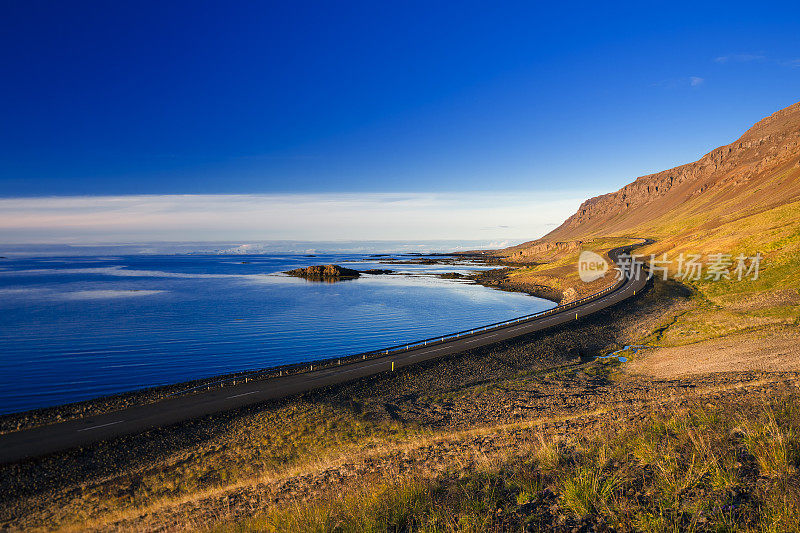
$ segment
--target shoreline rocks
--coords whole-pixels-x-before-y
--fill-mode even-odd
[[[304,268],[293,269],[285,272],[288,275],[302,278],[313,281],[338,281],[357,278],[361,275],[358,271],[346,268],[336,265],[331,264],[329,265],[315,265]]]

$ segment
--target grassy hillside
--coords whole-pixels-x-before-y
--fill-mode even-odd
[[[641,237],[653,238],[656,243],[637,251],[647,263],[652,258],[667,259],[670,277],[676,277],[681,255],[700,254],[704,276],[700,279],[679,279],[694,295],[694,307],[675,316],[665,317],[665,329],[645,339],[665,344],[685,344],[728,334],[778,326],[797,327],[800,317],[800,136],[800,102],[762,120],[735,142],[712,151],[697,162],[638,179],[619,191],[589,200],[561,226],[542,239],[499,252],[505,259],[536,262],[534,266],[511,273],[509,279],[538,272],[554,274],[550,284],[576,283],[576,254],[555,254],[548,258],[528,252],[547,248],[548,243],[559,243],[561,249],[569,249],[571,244],[590,249],[605,240]],[[758,279],[705,279],[714,254],[728,254],[734,262],[737,256],[762,256]]]
[[[378,486],[363,485],[343,495],[333,495],[319,501],[261,513],[243,521],[212,528],[214,532],[269,531],[340,531],[344,532],[425,531],[536,531],[551,528],[568,531],[794,531],[800,521],[800,489],[795,482],[800,451],[800,411],[796,397],[787,396],[762,403],[750,400],[744,403],[698,406],[676,413],[657,412],[643,420],[564,443],[541,437],[519,456],[481,465],[478,470],[449,474],[435,480],[415,479]]]
[[[548,286],[553,288],[562,295],[561,301],[566,302],[598,291],[614,283],[616,274],[613,268],[609,268],[605,276],[589,283],[585,283],[580,280],[578,271],[576,267],[580,253],[584,250],[589,250],[604,256],[611,266],[611,261],[606,253],[613,248],[638,242],[637,239],[622,238],[594,238],[563,251],[550,258],[540,257],[540,261],[513,269],[506,277],[505,286],[512,288],[523,288],[538,285]],[[526,262],[531,256],[524,256],[516,259]]]
[[[709,266],[708,255],[716,253],[727,253],[734,258],[740,254],[747,256],[762,255],[758,279],[754,280],[750,277],[713,280],[704,277],[698,280],[682,279],[681,283],[693,290],[695,304],[692,309],[676,317],[667,330],[658,335],[657,342],[664,345],[687,343],[734,333],[780,326],[794,328],[800,325],[800,202],[793,202],[727,222],[719,223],[702,231],[687,230],[685,225],[678,223],[665,224],[650,230],[658,242],[640,251],[649,259],[649,253],[661,258],[665,252],[668,258],[676,258],[682,254],[703,254],[705,267]],[[671,263],[670,275],[675,275],[675,263]]]

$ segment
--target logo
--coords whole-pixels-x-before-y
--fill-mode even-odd
[[[580,279],[584,282],[588,283],[595,280],[602,278],[608,270],[609,266],[605,259],[598,254],[590,251],[582,251],[579,257],[578,267]]]

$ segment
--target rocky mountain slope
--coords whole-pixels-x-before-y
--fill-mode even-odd
[[[602,253],[627,238],[646,237],[656,242],[637,251],[647,261],[654,257],[667,268],[668,276],[695,295],[691,309],[666,321],[657,343],[678,345],[771,327],[797,328],[800,323],[800,102],[759,121],[735,142],[713,150],[698,161],[639,178],[618,191],[587,200],[563,224],[541,239],[496,252],[498,257],[517,266],[501,281],[508,287],[535,285],[551,287],[566,297],[568,290],[583,295],[611,282],[608,276],[589,285],[578,280],[578,257],[582,249]],[[717,254],[724,254],[733,263],[737,257],[760,258],[758,275],[738,279],[736,275],[714,280],[707,275]],[[680,257],[698,256],[702,274],[694,279],[679,276]]]
[[[736,141],[712,151],[696,162],[639,178],[617,191],[589,199],[560,226],[543,238],[497,252],[506,261],[529,264],[530,274],[564,274],[552,268],[557,265],[566,272],[574,271],[579,249],[589,249],[602,252],[604,240],[646,236],[655,240],[654,244],[638,251],[645,256],[668,254],[670,272],[674,273],[679,254],[699,254],[707,267],[713,254],[743,255],[750,257],[760,254],[763,259],[758,279],[748,283],[710,282],[704,278],[690,283],[707,297],[764,294],[790,289],[797,293],[800,288],[800,141],[800,103],[796,103],[758,122]],[[795,293],[790,300],[800,300]]]
[[[711,151],[698,161],[637,179],[618,191],[592,198],[584,202],[576,213],[540,241],[550,243],[585,239],[591,236],[652,233],[666,235],[666,230],[679,217],[686,219],[688,229],[703,230],[796,201],[800,198],[800,101],[760,121],[734,142]]]

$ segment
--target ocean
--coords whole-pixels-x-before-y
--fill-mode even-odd
[[[383,259],[364,254],[274,255],[144,255],[77,257],[30,257],[0,259],[0,413],[5,414],[77,401],[148,387],[181,382],[232,372],[348,355],[475,327],[547,309],[556,304],[524,294],[495,290],[461,280],[443,279],[435,274],[447,272],[467,273],[491,267],[461,260],[456,265],[384,264]],[[292,268],[333,263],[359,270],[375,268],[396,270],[397,275],[363,275],[358,279],[334,283],[312,282],[280,274]],[[393,256],[406,261],[417,257]]]

